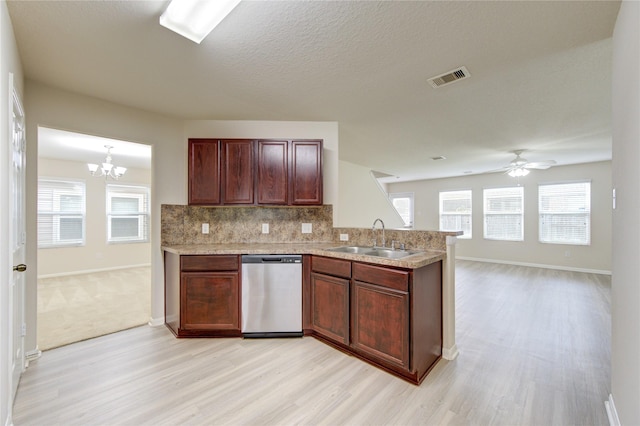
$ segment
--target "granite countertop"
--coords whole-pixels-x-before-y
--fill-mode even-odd
[[[446,258],[446,252],[437,250],[425,250],[421,253],[398,259],[394,259],[358,254],[335,252],[326,249],[347,245],[348,243],[325,242],[323,243],[246,243],[212,244],[168,245],[161,247],[166,251],[181,255],[201,255],[242,254],[309,254],[329,257],[411,269],[416,269]]]

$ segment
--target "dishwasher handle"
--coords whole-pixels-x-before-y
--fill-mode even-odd
[[[258,264],[267,264],[290,263],[302,263],[302,255],[242,255],[242,263],[245,264],[249,263]]]

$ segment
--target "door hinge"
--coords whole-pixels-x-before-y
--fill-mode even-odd
[[[26,336],[27,331],[27,327],[26,323],[23,323],[22,326],[21,335],[22,337]]]

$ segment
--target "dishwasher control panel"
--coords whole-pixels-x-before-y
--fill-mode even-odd
[[[279,255],[269,254],[267,255],[242,255],[242,263],[261,263],[266,264],[289,263],[302,263],[302,255]]]

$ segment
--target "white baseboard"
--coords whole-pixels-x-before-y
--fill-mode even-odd
[[[40,358],[42,354],[42,351],[40,351],[37,346],[35,350],[29,351],[25,353],[25,368],[28,368],[30,362],[34,361]]]
[[[503,264],[521,266],[541,268],[547,269],[560,270],[575,272],[591,273],[595,274],[610,275],[612,271],[581,268],[577,268],[565,266],[551,265],[531,263],[510,261],[494,259],[475,258],[471,257],[460,256],[456,256],[456,260],[465,260],[489,263]]]
[[[40,275],[36,279],[51,278],[78,275],[84,274],[88,274],[100,272],[104,272],[143,267],[149,267],[151,266],[150,262],[145,264],[140,264],[120,266],[113,267],[107,268],[93,269],[81,270],[63,273]]]
[[[604,402],[609,422],[610,426],[621,426],[621,424],[614,403],[612,394],[610,394],[608,400]]]
[[[159,317],[161,318],[151,318],[149,322],[148,323],[149,326],[154,327],[160,326],[165,324],[165,318],[163,317]]]
[[[452,347],[448,348],[442,348],[442,357],[445,359],[450,361],[456,359],[459,354],[458,347],[454,344]]]

